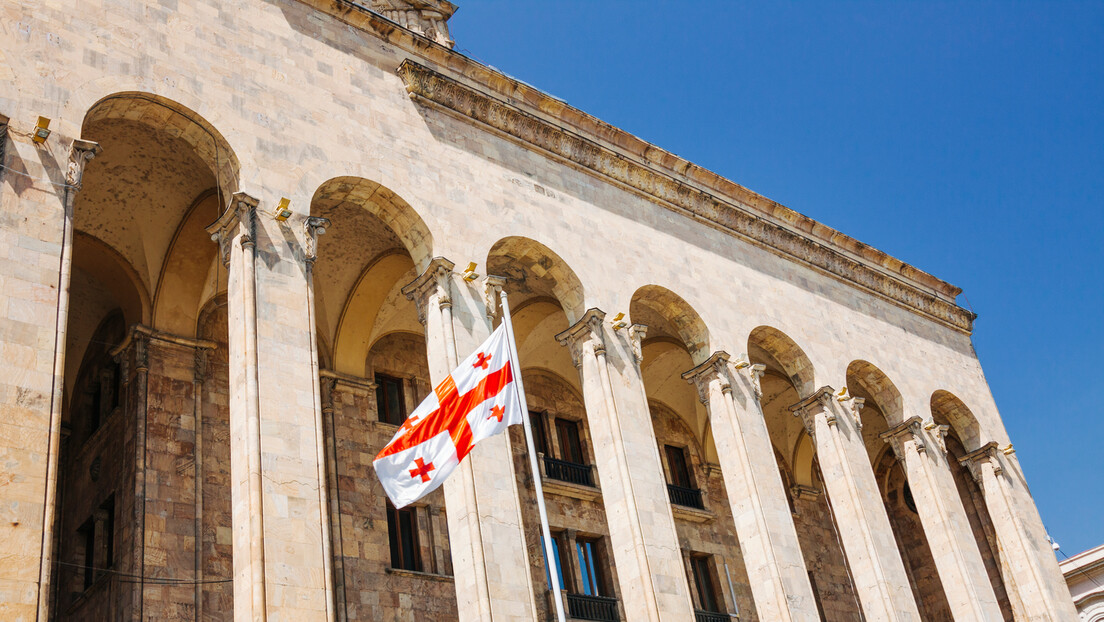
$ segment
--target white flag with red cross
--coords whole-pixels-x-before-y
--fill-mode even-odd
[[[482,345],[459,365],[408,417],[392,439],[376,457],[373,464],[386,493],[396,508],[401,508],[425,496],[440,486],[470,452],[475,443],[501,432],[509,425],[523,423],[523,410],[520,404],[507,332],[503,323]]]

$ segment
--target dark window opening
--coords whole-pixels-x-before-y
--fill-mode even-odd
[[[665,449],[671,480],[671,484],[684,488],[693,488],[686,456],[686,452],[683,448],[666,445]]]
[[[403,380],[382,374],[376,374],[374,379],[376,384],[377,412],[379,421],[396,425],[401,425],[405,420],[407,416],[404,394]]]
[[[903,488],[903,499],[906,506],[912,513],[918,513],[916,504],[909,484],[906,479]]]
[[[709,556],[692,556],[690,560],[698,598],[698,605],[701,611],[719,613],[721,612],[718,598]]]
[[[392,568],[416,571],[422,571],[422,566],[419,551],[417,536],[416,508],[397,509],[388,502],[387,511],[388,530]]]
[[[90,405],[88,431],[89,435],[93,434],[100,426],[101,422],[102,404],[102,382],[97,378],[93,378],[93,386],[90,397]]]
[[[77,529],[77,537],[78,541],[82,547],[83,559],[81,564],[82,576],[82,589],[87,590],[93,585],[95,577],[94,559],[95,545],[95,536],[94,521],[90,518]]]
[[[556,419],[556,426],[560,444],[561,459],[576,464],[585,464],[583,451],[581,446],[578,422],[564,419]]]
[[[103,569],[110,569],[114,567],[114,526],[115,504],[114,496],[112,493],[101,506],[101,512],[103,512],[102,534],[103,542],[103,559],[101,565]]]
[[[109,407],[112,411],[120,406],[121,402],[121,368],[118,362],[112,361],[108,363],[109,379],[108,385],[111,391],[109,403]]]
[[[543,413],[532,411],[529,412],[534,444],[537,452],[549,456],[549,452],[545,427],[546,423]]]

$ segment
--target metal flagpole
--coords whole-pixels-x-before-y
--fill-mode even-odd
[[[546,566],[549,573],[553,598],[558,622],[565,622],[565,614],[561,596],[559,569],[552,557],[554,549],[547,518],[540,473],[522,379],[516,344],[514,337],[506,291],[501,291],[500,296],[503,313],[503,322],[505,326],[510,350],[512,371],[523,416],[523,424],[531,467],[533,473],[537,503],[542,531]]]

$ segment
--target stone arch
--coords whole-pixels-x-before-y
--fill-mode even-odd
[[[511,236],[499,240],[490,248],[486,262],[488,274],[501,276],[507,279],[507,291],[520,298],[530,298],[536,296],[549,296],[557,301],[567,317],[568,324],[574,324],[585,312],[583,286],[578,276],[559,255],[545,245],[527,237]]]
[[[976,418],[967,406],[956,395],[944,390],[937,390],[932,394],[930,402],[932,418],[937,423],[950,425],[965,448],[967,452],[980,448],[983,444],[979,424]]]
[[[426,269],[433,256],[433,238],[428,226],[416,210],[406,201],[390,189],[376,181],[354,176],[341,176],[331,178],[319,185],[311,200],[311,216],[324,216],[327,209],[349,204],[360,206],[377,218],[397,236],[419,271]]]
[[[202,194],[195,200],[177,229],[171,242],[156,285],[151,323],[157,329],[180,335],[196,335],[200,310],[205,303],[205,293],[212,293],[225,287],[227,279],[225,270],[218,258],[217,245],[212,243],[205,227],[218,217],[221,210],[217,192],[212,190]]]
[[[846,385],[849,392],[852,396],[866,398],[868,406],[873,405],[881,412],[890,427],[901,423],[905,420],[903,404],[903,399],[899,390],[883,371],[871,363],[864,360],[856,360],[848,365],[846,375]]]
[[[766,364],[769,369],[773,369],[789,379],[802,398],[811,395],[817,389],[815,371],[810,359],[800,347],[787,335],[778,329],[766,325],[755,328],[750,334],[747,345],[749,358],[753,362]]]
[[[667,288],[657,285],[645,285],[635,291],[630,302],[629,314],[634,322],[647,325],[652,329],[658,329],[680,339],[690,355],[694,365],[703,363],[711,355],[709,332],[703,320],[693,307],[682,298]]]
[[[203,162],[207,163],[216,179],[222,206],[228,205],[229,197],[238,190],[241,167],[235,152],[222,134],[209,122],[199,114],[187,107],[169,98],[143,91],[123,91],[110,94],[100,99],[89,107],[82,124],[81,136],[90,140],[96,140],[87,131],[97,123],[110,119],[125,119],[158,129],[184,141]]]

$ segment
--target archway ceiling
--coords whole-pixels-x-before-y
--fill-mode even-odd
[[[788,408],[801,400],[790,381],[774,373],[767,373],[761,377],[760,384],[762,391],[761,405],[772,442],[783,456],[790,457],[796,444],[804,429],[801,418],[794,415]]]
[[[574,366],[569,349],[559,344],[554,337],[568,327],[566,316],[557,303],[541,301],[522,306],[516,313],[512,313],[512,319],[518,346],[519,361],[522,369],[544,369],[552,372],[571,385],[576,391],[580,391],[578,372]]]
[[[78,372],[95,331],[108,314],[120,307],[113,288],[93,274],[85,271],[78,265],[74,265],[72,271],[69,303],[70,307],[66,334],[65,387],[67,398],[70,398]]]
[[[90,123],[84,130],[84,138],[98,142],[104,151],[88,163],[83,180],[83,188],[77,195],[74,212],[74,227],[111,245],[132,265],[148,291],[155,291],[159,275],[171,242],[178,226],[197,197],[205,191],[215,187],[216,182],[209,166],[196,156],[187,142],[143,123],[122,119],[103,119]],[[209,221],[214,221],[219,215],[213,209]]]
[[[703,444],[705,431],[708,426],[706,411],[697,398],[697,390],[680,376],[694,366],[687,351],[679,345],[666,340],[646,340],[642,350],[644,360],[642,365],[645,390],[648,398],[664,404],[681,418]]]
[[[327,338],[333,340],[342,314],[352,293],[368,266],[386,253],[407,254],[396,233],[359,203],[345,202],[334,205],[316,205],[312,207],[312,215],[329,218],[332,224],[319,239],[318,256],[314,268],[314,287],[319,326]],[[392,287],[393,283],[383,284],[382,294]]]

